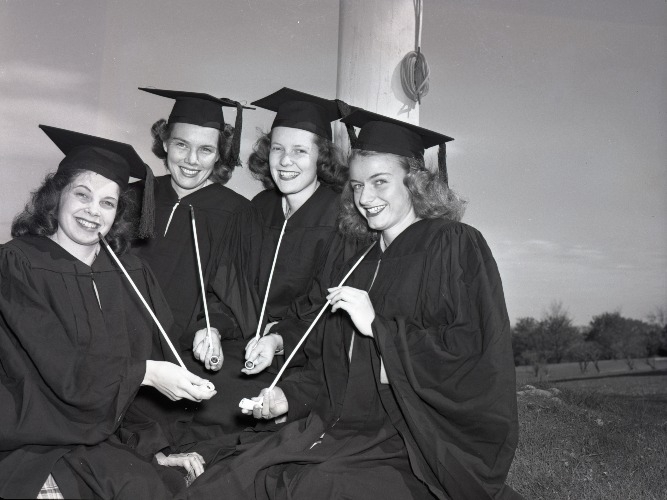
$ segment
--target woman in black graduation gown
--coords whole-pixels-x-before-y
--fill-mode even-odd
[[[513,493],[504,483],[518,440],[514,372],[509,326],[500,277],[488,246],[479,231],[458,221],[463,208],[443,181],[424,167],[423,148],[449,140],[445,136],[365,111],[356,111],[343,121],[362,127],[350,163],[350,182],[343,195],[343,228],[350,233],[375,235],[377,241],[344,286],[330,289],[331,312],[305,345],[309,363],[304,370],[283,381],[272,391],[264,389],[253,412],[257,418],[272,418],[287,413],[287,424],[278,432],[239,449],[240,454],[211,466],[186,492],[189,498],[202,498],[218,489],[235,498],[380,498],[384,499],[431,498],[476,499],[512,497]],[[342,269],[350,268],[356,257]]]
[[[148,399],[142,390],[139,397],[148,414],[161,417],[163,429],[173,447],[185,449],[194,442],[225,434],[237,427],[236,419],[244,417],[238,411],[238,398],[230,394],[237,386],[252,391],[256,388],[240,371],[244,363],[244,346],[255,333],[258,312],[257,275],[261,237],[260,217],[250,201],[225,186],[238,162],[243,106],[235,101],[193,92],[140,88],[149,93],[175,100],[168,120],[160,119],[152,125],[153,151],[164,163],[169,175],[156,177],[154,188],[147,183],[133,184],[139,199],[141,192],[154,191],[155,205],[155,225],[152,237],[133,241],[133,252],[144,259],[154,272],[174,315],[175,324],[171,335],[188,368],[203,377],[208,377],[221,392],[219,396],[202,404],[173,404],[158,398]],[[222,107],[236,107],[236,123],[233,129],[225,123]],[[204,307],[198,259],[200,263],[207,303]],[[208,311],[212,335],[209,344],[205,311]],[[194,238],[196,228],[197,246]]]
[[[313,304],[320,305],[312,296],[318,289],[311,290],[311,284],[318,283],[323,279],[327,285],[333,273],[353,254],[357,246],[354,240],[346,238],[337,231],[337,220],[340,202],[340,193],[348,177],[348,170],[339,148],[332,143],[331,122],[341,117],[337,102],[286,88],[282,89],[251,104],[277,113],[270,132],[258,138],[248,162],[251,173],[266,186],[252,201],[262,216],[263,224],[263,242],[260,260],[260,293],[266,303],[262,327],[267,334],[251,340],[246,348],[246,357],[252,364],[242,371],[248,374],[258,374],[270,365],[276,352],[289,355],[298,338],[287,337],[292,332],[298,332],[299,337],[307,327]],[[302,361],[293,361],[291,366],[303,365]],[[262,374],[268,384],[272,380],[267,374]]]
[[[26,208],[12,223],[13,240],[0,247],[0,493],[1,498],[36,497],[46,480],[55,481],[66,498],[96,497],[107,498],[164,498],[186,484],[180,472],[153,465],[121,442],[121,436],[154,456],[167,444],[145,441],[143,431],[150,433],[155,422],[135,420],[131,425],[124,416],[132,411],[132,400],[141,385],[153,386],[169,398],[199,400],[211,397],[216,392],[205,387],[206,381],[171,362],[151,360],[153,348],[162,348],[159,331],[107,249],[102,249],[98,235],[104,235],[115,252],[121,254],[129,247],[130,223],[127,217],[127,183],[129,176],[146,177],[146,166],[129,145],[51,127],[40,126],[66,155],[55,174],[49,175]],[[121,255],[123,265],[165,328],[172,321],[168,307],[152,273],[135,256]],[[180,456],[167,459],[171,464],[203,470],[198,458]]]

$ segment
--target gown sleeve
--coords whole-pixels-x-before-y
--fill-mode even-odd
[[[285,393],[289,403],[288,420],[294,420],[305,417],[316,407],[328,413],[332,408],[324,401],[320,401],[319,398],[336,399],[335,395],[330,398],[323,389],[328,385],[325,377],[334,379],[338,376],[345,380],[347,368],[345,345],[342,341],[342,331],[353,331],[353,324],[347,315],[331,314],[329,308],[323,315],[300,348],[301,352],[294,356],[294,369],[287,371],[288,375],[277,384]],[[304,328],[293,335],[291,348],[294,348],[327,300],[323,298],[317,305],[308,321],[304,321]],[[338,265],[335,271],[331,271],[330,280],[340,280],[355,263],[357,259],[349,259],[344,263]],[[311,293],[316,294],[315,290],[323,288],[320,294],[325,297],[327,293],[324,285],[313,286]]]
[[[285,394],[288,401],[288,412],[287,417],[289,421],[305,418],[309,414],[322,390],[325,385],[322,355],[322,342],[325,325],[318,325],[306,340],[302,347],[305,366],[301,366],[298,370],[294,370],[282,380],[277,382],[277,386],[281,388]]]
[[[160,414],[160,405],[156,409],[149,403],[156,400],[168,404],[168,398],[155,389],[147,386],[139,388],[138,394],[147,393],[151,394],[150,398],[136,397],[131,402],[117,431],[118,438],[125,444],[131,447],[135,452],[149,460],[158,452],[164,450],[169,454],[170,436],[165,430],[156,416]],[[171,331],[173,323],[173,318],[169,307],[155,276],[148,265],[144,263],[142,276],[146,286],[145,297],[166,333]],[[152,348],[148,359],[159,361],[168,361],[175,364],[179,364],[167,342],[157,328],[153,327]],[[179,349],[175,343],[174,348]]]
[[[2,383],[0,387],[0,442],[3,449],[10,450],[26,444],[53,445],[94,444],[104,440],[116,429],[143,379],[145,372],[145,362],[114,353],[104,355],[91,353],[77,341],[77,329],[65,324],[53,310],[58,301],[63,301],[65,310],[69,297],[46,296],[37,287],[30,264],[23,257],[12,250],[4,248],[0,252],[0,376]],[[52,280],[58,280],[59,276],[55,272]],[[71,308],[83,307],[72,303]]]
[[[215,261],[212,272],[207,284],[207,306],[212,327],[218,328],[223,339],[249,338],[255,334],[259,311],[259,299],[258,288],[261,241],[261,226],[259,214],[254,206],[249,206],[233,216],[228,228],[227,237],[222,238],[214,251]],[[207,327],[202,304],[195,327],[195,331]]]
[[[318,272],[314,274],[306,291],[292,302],[285,317],[276,322],[269,330],[270,333],[279,333],[283,339],[284,357],[277,360],[278,366],[293,352],[294,348],[326,302],[329,288],[339,285],[342,267],[355,255],[360,246],[359,242],[335,232],[332,237],[317,266]],[[303,354],[297,353],[291,363],[292,367],[303,366],[306,362]]]
[[[512,460],[518,437],[514,371],[508,319],[500,277],[493,257],[481,234],[469,226],[459,225],[448,228],[430,247],[421,279],[420,291],[413,316],[385,317],[378,313],[371,327],[401,414],[425,461],[453,498],[492,498],[501,490]]]

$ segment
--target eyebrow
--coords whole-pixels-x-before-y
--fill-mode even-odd
[[[295,148],[311,149],[312,145],[299,144],[295,144],[290,147]],[[284,147],[284,144],[278,141],[271,141],[270,145],[272,146],[275,145],[279,145]]]
[[[169,141],[175,141],[173,140],[179,141],[185,143],[189,145],[191,144],[191,142],[187,140],[177,136],[176,136],[169,138]],[[209,148],[217,149],[217,145],[209,144],[202,144],[198,146],[201,147],[211,147]]]
[[[390,175],[393,175],[389,172],[382,172],[371,175],[368,179],[369,180],[371,180],[379,176],[386,175],[392,176]],[[355,179],[349,178],[350,182],[364,182]]]
[[[71,189],[82,188],[90,192],[92,192],[92,191],[88,186],[81,184],[71,187],[73,188]],[[106,196],[102,199],[108,199],[119,200],[119,197],[116,197],[112,195],[107,195],[109,196]]]

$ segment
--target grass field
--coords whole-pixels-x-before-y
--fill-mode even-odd
[[[522,380],[518,387],[523,394],[518,396],[520,431],[520,441],[508,479],[509,484],[528,499],[534,500],[543,499],[605,499],[616,500],[667,499],[667,370],[640,369],[629,372],[626,364],[624,372],[615,372],[616,366],[609,365],[608,373],[589,372],[583,379],[575,363],[576,370],[568,372],[576,380],[542,381],[533,385],[537,388],[554,391],[550,398],[541,391],[521,391],[526,385]],[[564,374],[569,367],[554,367],[549,372]],[[522,379],[518,368],[517,377]]]

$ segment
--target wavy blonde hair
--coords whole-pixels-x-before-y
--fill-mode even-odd
[[[424,160],[411,158],[393,154],[354,149],[350,155],[349,164],[361,157],[385,157],[395,159],[406,173],[403,181],[410,194],[410,199],[416,215],[420,218],[427,219],[441,218],[456,221],[460,221],[465,211],[466,202],[462,199],[441,180],[438,174],[427,169]],[[377,239],[379,233],[369,228],[366,219],[361,215],[354,202],[354,197],[349,181],[344,187],[341,197],[341,207],[339,217],[339,228],[342,233],[353,236],[361,240],[372,240]]]

